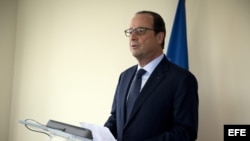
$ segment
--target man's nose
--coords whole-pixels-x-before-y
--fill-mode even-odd
[[[137,36],[135,32],[132,32],[130,35],[130,40],[136,40],[137,38]]]

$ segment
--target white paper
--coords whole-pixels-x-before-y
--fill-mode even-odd
[[[107,127],[97,125],[88,123],[80,122],[81,127],[89,129],[92,131],[93,139],[93,141],[116,141],[114,137],[110,131]]]

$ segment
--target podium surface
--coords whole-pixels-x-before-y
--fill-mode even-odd
[[[44,131],[47,132],[52,136],[59,136],[64,138],[68,140],[66,141],[93,141],[93,138],[92,133],[89,129],[83,128],[65,123],[53,120],[49,120],[49,121],[46,126],[41,124],[30,122],[25,120],[21,120],[18,122],[26,126],[36,128]]]

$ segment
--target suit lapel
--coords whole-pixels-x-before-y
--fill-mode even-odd
[[[123,89],[122,87],[123,90],[121,91],[125,93],[121,94],[121,105],[122,107],[120,108],[124,109],[122,111],[122,121],[125,125],[126,113],[126,107],[127,97],[130,85],[136,72],[137,68],[137,66],[132,67],[125,75],[124,73],[124,81],[121,82],[125,82],[122,85]]]
[[[125,127],[128,123],[135,115],[142,105],[145,100],[152,94],[154,90],[164,79],[165,76],[166,78],[166,72],[168,65],[167,66],[168,62],[167,59],[164,57],[157,67],[155,69],[147,81],[140,94],[136,101],[130,116],[125,125]]]

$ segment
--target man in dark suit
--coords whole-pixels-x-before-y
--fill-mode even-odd
[[[148,11],[140,11],[135,14],[131,21],[130,28],[124,31],[129,38],[130,44],[130,50],[132,54],[138,61],[138,65],[133,66],[121,73],[114,97],[111,113],[105,125],[111,132],[118,141],[193,141],[197,139],[198,123],[198,86],[197,81],[194,75],[188,71],[183,69],[168,61],[163,52],[166,31],[164,22],[160,15],[154,12]],[[143,74],[140,86],[141,87],[137,98],[134,98],[134,103],[130,104],[129,102],[132,97],[131,88],[135,80],[133,80],[138,69],[143,69],[147,72]],[[128,112],[129,107],[133,107]]]

